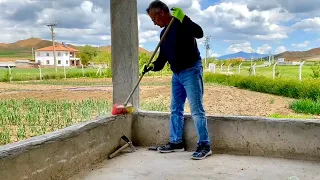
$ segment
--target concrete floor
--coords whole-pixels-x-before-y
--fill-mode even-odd
[[[297,178],[291,180],[320,180],[320,163],[303,161],[260,157],[244,156],[238,156],[222,154],[214,154],[205,160],[197,161],[190,159],[191,152],[182,152],[163,154],[152,151],[147,151],[146,148],[139,148],[139,150],[133,153],[127,153],[106,161],[89,170],[84,171],[69,179],[70,180],[129,180],[133,179],[142,180],[148,180],[152,179],[159,180],[200,180],[204,179],[231,180],[288,180],[291,176],[296,176]]]

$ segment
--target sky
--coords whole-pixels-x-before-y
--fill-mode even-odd
[[[320,0],[201,0],[162,0],[170,7],[180,7],[184,12],[193,21],[201,26],[204,32],[204,38],[197,39],[199,49],[203,58],[205,55],[205,50],[204,41],[206,37],[210,37],[210,47],[209,56],[219,56],[242,51],[250,53],[255,52],[262,54],[277,54],[286,51],[299,51],[308,50],[313,48],[320,47]],[[16,41],[33,37],[50,40],[52,35],[46,24],[52,22],[58,23],[55,30],[56,41],[80,45],[88,44],[94,46],[103,46],[111,44],[110,13],[110,0],[0,0],[0,17],[1,31],[0,42],[5,43],[11,43]],[[159,36],[161,28],[154,25],[145,10],[152,0],[137,0],[138,14],[139,42],[139,46],[153,52],[160,39]]]

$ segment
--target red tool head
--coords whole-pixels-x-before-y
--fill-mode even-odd
[[[132,106],[128,106],[126,107],[122,105],[114,104],[116,105],[113,105],[112,111],[112,115],[127,114],[129,114],[133,112],[134,110]]]

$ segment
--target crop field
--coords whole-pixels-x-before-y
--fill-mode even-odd
[[[0,143],[5,144],[44,134],[50,132],[72,125],[76,123],[89,120],[97,117],[110,115],[112,104],[112,78],[73,78],[64,80],[58,79],[38,81],[40,80],[17,82],[0,82]],[[222,85],[216,83],[206,82],[205,85],[204,104],[207,115],[238,115],[253,116],[278,117],[305,118],[319,118],[319,116],[305,113],[297,113],[289,107],[296,99],[276,95],[258,92]],[[155,111],[170,112],[170,106],[171,88],[170,84],[171,76],[167,75],[161,76],[147,76],[141,81],[140,92],[141,109],[146,110]],[[190,109],[187,101],[185,108],[185,113],[190,113]]]
[[[46,68],[42,70],[43,79],[39,81],[39,69],[12,69],[12,81],[0,82],[0,144],[5,144],[48,133],[74,124],[101,116],[107,116],[111,114],[112,100],[112,75],[110,69],[105,69],[99,74],[95,68],[85,68],[85,76],[83,77],[81,68],[66,69],[67,78],[65,80],[63,68],[59,68],[58,74],[52,69]],[[205,72],[204,83],[205,81],[204,104],[207,115],[225,115],[258,116],[281,118],[301,118],[320,119],[320,80],[311,77],[314,73],[309,64],[303,67],[303,82],[298,82],[298,66],[277,66],[277,78],[272,81],[272,67],[262,67],[256,69],[256,76],[250,75],[246,64],[239,75],[236,66],[231,69],[232,75],[225,75],[228,67],[224,66],[221,72],[220,66],[216,66],[216,73]],[[157,72],[149,73],[142,79],[139,90],[140,96],[140,106],[142,110],[170,112],[171,84],[171,72]],[[0,79],[6,80],[8,69],[0,69]],[[188,101],[186,99],[185,113],[190,113]]]

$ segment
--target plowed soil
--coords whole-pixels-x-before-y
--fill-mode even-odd
[[[283,116],[293,116],[300,115],[293,112],[289,107],[289,106],[293,99],[267,94],[240,89],[237,88],[213,84],[205,84],[204,104],[207,115],[235,115],[258,116],[268,116],[272,114],[279,114]],[[112,101],[112,92],[111,79],[83,79],[79,80],[73,79],[65,80],[65,82],[89,82],[96,83],[102,82],[98,85],[75,86],[73,85],[56,85],[28,84],[0,83],[0,98],[3,99],[12,98],[16,99],[33,98],[44,100],[50,99],[53,100],[81,100],[90,98],[97,99],[104,99]],[[170,98],[171,94],[170,77],[144,77],[141,83],[140,90],[140,94],[141,102],[151,101],[157,99],[167,104],[169,112]],[[187,113],[190,113],[188,102],[186,102],[185,109]],[[104,83],[107,85],[100,85]],[[150,83],[154,83],[151,86]]]

